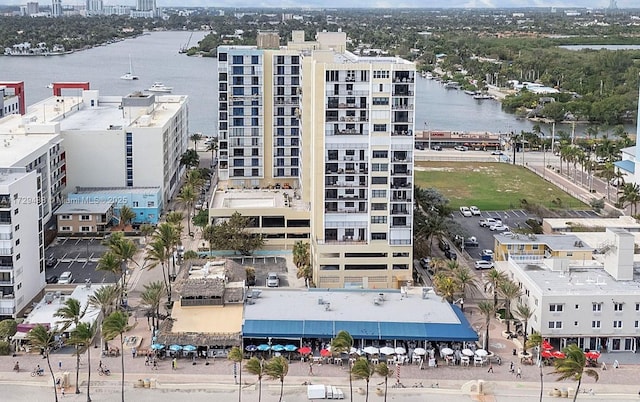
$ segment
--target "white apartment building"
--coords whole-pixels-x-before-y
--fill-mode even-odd
[[[309,205],[310,236],[315,284],[319,287],[388,288],[401,286],[412,279],[413,147],[415,88],[415,64],[399,58],[358,57],[346,50],[346,34],[342,32],[320,32],[314,41],[305,41],[304,32],[295,31],[287,47],[281,47],[276,33],[260,33],[257,46],[222,46],[218,49],[219,97],[219,176],[228,188],[291,188],[295,190],[294,198]],[[211,217],[216,218],[216,211],[211,209]],[[286,217],[280,221],[286,227]]]
[[[640,272],[634,266],[634,235],[622,229],[607,229],[606,233],[600,232],[598,251],[591,260],[548,257],[541,255],[513,255],[505,262],[498,262],[498,269],[505,272],[509,278],[519,284],[523,294],[519,301],[532,308],[533,314],[528,323],[529,332],[536,331],[558,348],[563,348],[568,344],[574,343],[583,349],[613,352],[624,351],[637,351],[640,346],[638,342],[640,335]],[[515,311],[517,300],[511,303]],[[566,236],[556,235],[561,238]]]
[[[59,105],[58,115],[52,116],[58,122],[67,157],[67,189],[72,192],[78,187],[161,187],[163,206],[178,192],[180,179],[185,169],[180,164],[180,157],[187,150],[188,134],[188,102],[186,96],[174,95],[159,96],[151,94],[134,93],[123,97],[111,96],[102,98],[96,90],[84,90],[81,97],[51,97],[40,106],[49,109]]]
[[[20,114],[20,98],[9,92],[5,86],[0,86],[0,118],[10,114]]]
[[[31,305],[31,301],[40,295],[45,285],[43,234],[42,222],[38,217],[40,213],[40,200],[42,196],[41,175],[34,170],[28,172],[24,168],[0,168],[0,318],[15,318],[24,310]]]

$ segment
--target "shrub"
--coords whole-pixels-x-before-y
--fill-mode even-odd
[[[0,341],[0,355],[9,355],[10,353],[11,352],[9,343],[5,341]]]

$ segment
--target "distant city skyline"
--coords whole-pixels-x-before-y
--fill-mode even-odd
[[[430,0],[427,5],[423,0],[355,0],[346,3],[339,0],[306,0],[302,1],[286,0],[275,2],[267,0],[258,1],[238,0],[222,0],[213,2],[209,0],[184,0],[179,2],[168,0],[157,0],[158,7],[200,7],[223,8],[235,7],[244,8],[279,8],[283,7],[292,8],[310,7],[315,8],[341,8],[345,7],[352,8],[509,8],[542,7],[571,8],[575,7],[584,8],[608,8],[611,0]],[[617,0],[618,9],[629,8],[640,8],[640,5],[637,0]],[[104,5],[129,5],[133,7],[137,4],[137,0],[105,0]],[[27,1],[11,0],[0,0],[0,5],[26,5]],[[75,5],[83,2],[76,0],[62,0],[63,5]],[[51,6],[51,0],[37,1],[42,6]]]

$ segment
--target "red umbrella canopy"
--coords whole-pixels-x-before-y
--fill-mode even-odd
[[[566,357],[565,353],[564,353],[560,351],[555,351],[552,353],[553,357],[563,359]]]
[[[323,349],[320,351],[320,355],[323,357],[327,357],[332,355],[331,351],[327,349]]]
[[[585,352],[585,357],[589,358],[590,359],[596,360],[600,357],[600,353],[596,351],[588,351],[590,352]]]
[[[306,346],[299,348],[298,351],[301,354],[306,355],[311,353],[311,348],[307,346]]]
[[[547,341],[545,339],[542,343],[542,349],[545,350],[552,350],[554,347]]]
[[[541,353],[541,356],[544,358],[549,358],[553,356],[552,352],[551,352],[547,350],[543,350]]]

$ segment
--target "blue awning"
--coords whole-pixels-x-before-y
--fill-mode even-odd
[[[335,323],[336,333],[342,330],[346,331],[355,339],[380,339],[380,330],[378,322],[358,321],[339,321]]]
[[[333,338],[336,333],[334,329],[335,321],[304,321],[303,333],[303,337],[308,338]]]
[[[379,322],[380,332],[380,338],[385,339],[419,340],[425,340],[427,336],[427,324],[423,323],[405,323]]]
[[[622,161],[618,161],[614,162],[614,165],[622,170],[623,170],[630,173],[635,173],[635,164],[633,161],[629,160],[620,160]]]
[[[302,337],[303,329],[303,322],[295,320],[245,320],[243,327],[243,336],[250,338],[265,338],[269,337],[292,338],[298,338]]]

